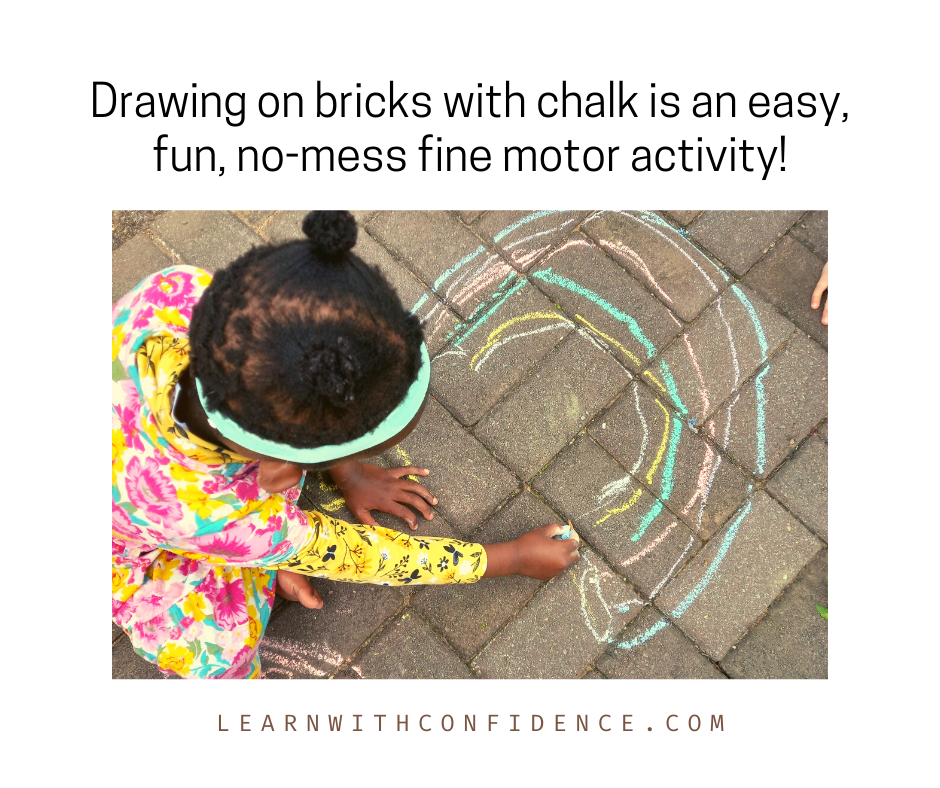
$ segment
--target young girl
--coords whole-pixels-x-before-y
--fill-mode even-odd
[[[399,443],[417,426],[427,393],[431,368],[418,319],[406,311],[384,276],[352,253],[358,229],[348,212],[312,212],[302,223],[307,240],[254,248],[215,276],[187,265],[170,268],[148,278],[115,305],[112,316],[112,616],[141,656],[182,677],[251,678],[259,677],[258,643],[268,622],[275,591],[312,609],[324,604],[305,576],[390,585],[475,582],[480,578],[518,573],[547,580],[578,559],[577,542],[551,539],[563,530],[557,523],[538,528],[511,542],[484,546],[446,538],[415,537],[378,526],[368,512],[373,509],[394,513],[417,527],[410,505],[430,520],[436,499],[425,487],[405,477],[430,471],[413,467],[386,469],[358,462]],[[351,524],[296,506],[305,471],[327,469],[361,524]]]

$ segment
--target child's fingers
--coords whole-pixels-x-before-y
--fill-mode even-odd
[[[821,322],[825,325],[828,325],[828,314],[829,300],[827,297],[827,301],[823,313]]]
[[[429,469],[416,467],[417,466],[407,466],[405,467],[399,467],[390,469],[392,472],[395,478],[401,478],[404,476],[415,475],[426,476],[430,473]]]
[[[552,523],[537,529],[544,531],[549,538],[553,537],[564,532],[565,527],[557,523]]]
[[[374,519],[368,509],[360,509],[354,512],[354,514],[360,523],[377,527],[381,527]]]
[[[425,499],[415,494],[405,491],[401,491],[397,497],[398,502],[407,504],[418,510],[424,515],[425,519],[429,520],[433,519],[433,512]]]
[[[811,308],[815,310],[819,307],[822,295],[828,288],[827,264],[826,265],[819,279],[812,295]]]
[[[438,503],[438,499],[427,488],[420,484],[409,480],[402,483],[402,489],[421,496],[432,505],[436,505]]]
[[[398,504],[393,504],[388,507],[387,512],[396,516],[397,516],[406,521],[406,522],[413,531],[417,528],[417,521],[413,512],[405,506]]]

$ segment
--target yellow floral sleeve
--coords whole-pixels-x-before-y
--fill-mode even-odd
[[[308,542],[290,559],[271,568],[285,569],[307,575],[340,581],[390,585],[427,584],[462,584],[475,582],[483,576],[487,567],[486,552],[482,545],[443,537],[414,536],[385,528],[347,523],[315,511],[307,511],[313,527]]]

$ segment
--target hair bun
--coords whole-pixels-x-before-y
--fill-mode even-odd
[[[312,211],[303,219],[302,228],[303,232],[310,240],[315,250],[323,255],[331,257],[338,257],[353,248],[357,239],[358,229],[354,218],[349,211]]]

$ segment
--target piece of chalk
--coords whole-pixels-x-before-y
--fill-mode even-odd
[[[572,525],[569,520],[568,525],[564,527],[563,531],[552,538],[559,540],[567,540],[571,538]]]

